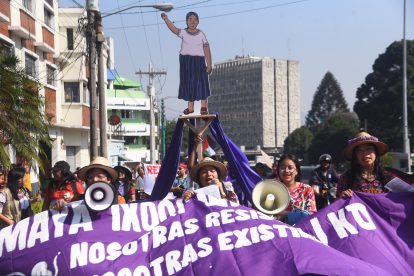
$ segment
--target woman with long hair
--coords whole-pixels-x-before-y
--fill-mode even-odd
[[[1,169],[0,172],[0,229],[18,222],[20,221],[21,215],[20,205],[19,201],[13,199],[12,193],[8,187],[7,189],[6,180],[6,174],[5,170]]]
[[[294,224],[305,217],[316,212],[316,206],[314,192],[311,186],[301,182],[301,174],[299,162],[294,155],[286,154],[279,159],[277,168],[277,172],[279,179],[288,189],[290,197],[290,202],[286,210],[277,215],[279,220],[283,220],[290,224]]]
[[[380,157],[388,151],[388,146],[377,138],[365,132],[359,132],[355,138],[349,140],[344,151],[344,157],[351,161],[351,167],[340,178],[337,188],[337,196],[346,198],[348,197],[352,197],[354,191],[373,193],[383,193],[388,192],[384,185],[392,179],[392,176],[384,172]]]
[[[33,212],[31,206],[30,191],[24,186],[26,171],[27,170],[23,167],[18,166],[9,171],[7,179],[7,187],[10,189],[13,199],[20,203],[21,220],[22,220],[33,215]]]

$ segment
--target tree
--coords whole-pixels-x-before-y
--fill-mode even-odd
[[[10,168],[11,162],[6,145],[11,144],[15,149],[18,154],[27,160],[32,160],[37,162],[42,170],[44,167],[44,163],[47,160],[46,155],[41,144],[50,146],[50,139],[48,133],[48,123],[46,118],[42,112],[44,105],[41,97],[39,94],[39,84],[30,77],[26,75],[24,69],[20,68],[18,58],[4,50],[0,52],[0,140],[3,144],[0,148],[0,162],[3,167]]]
[[[166,120],[166,135],[165,133],[166,152],[167,152],[171,142],[172,137],[177,121],[175,120]],[[187,152],[188,138],[188,127],[185,125],[184,124],[183,131],[182,146],[181,151]]]
[[[354,106],[354,110],[358,115],[360,119],[367,127],[367,131],[371,134],[378,137],[387,144],[395,151],[401,151],[403,139],[402,118],[402,95],[403,91],[402,80],[402,64],[403,60],[402,49],[402,43],[397,41],[388,46],[385,52],[376,59],[373,66],[373,72],[367,75],[363,84],[357,89],[356,96],[357,99]],[[409,134],[414,130],[414,40],[407,40],[407,77],[408,97],[407,101],[408,105],[408,118]],[[413,139],[411,139],[411,149],[413,145]]]
[[[309,148],[309,156],[310,160],[313,164],[317,164],[320,155],[326,153],[332,155],[334,164],[335,162],[337,165],[343,161],[342,154],[348,140],[355,136],[359,129],[359,120],[355,113],[346,112],[342,113],[337,112],[329,117],[320,127],[315,135],[311,145]]]
[[[327,120],[330,116],[336,112],[349,112],[347,104],[344,98],[342,89],[332,73],[328,71],[323,78],[316,91],[313,99],[311,109],[308,113],[306,120],[306,126],[313,127]]]
[[[301,127],[297,129],[296,129],[285,139],[284,144],[284,152],[287,153],[296,155],[299,158],[305,159],[305,163],[307,163],[308,158],[306,153],[307,153],[312,141],[313,137],[313,135],[311,131],[308,127],[304,126]]]

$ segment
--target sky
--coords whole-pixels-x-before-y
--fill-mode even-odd
[[[403,38],[403,30],[404,0],[239,0],[171,1],[175,8],[167,14],[178,28],[186,28],[185,16],[188,11],[198,12],[200,19],[199,28],[206,34],[212,52],[213,64],[232,59],[237,55],[267,57],[284,60],[295,60],[300,62],[300,99],[302,125],[306,115],[310,109],[314,94],[326,71],[332,72],[342,88],[347,104],[352,111],[356,96],[356,91],[371,71],[377,57],[393,42]],[[158,98],[165,98],[166,114],[168,119],[176,119],[186,106],[186,102],[177,99],[179,80],[179,63],[178,58],[181,42],[179,38],[170,32],[161,18],[161,13],[150,7],[134,7],[121,14],[111,15],[103,19],[103,28],[105,35],[113,38],[115,45],[115,69],[121,76],[141,82],[146,90],[148,77],[135,74],[138,70],[147,71],[151,62],[155,69],[165,69],[167,73],[156,78],[155,87]],[[162,1],[100,0],[99,5],[102,14],[134,6],[153,5]],[[406,39],[414,39],[414,0],[406,0]],[[58,0],[62,7],[85,5],[84,0]],[[198,111],[199,101],[195,106]]]

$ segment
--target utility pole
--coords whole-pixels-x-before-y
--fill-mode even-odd
[[[96,15],[96,32],[97,38],[96,42],[98,57],[98,82],[99,108],[99,113],[100,143],[100,150],[99,155],[108,158],[107,128],[107,118],[106,103],[105,76],[104,72],[106,67],[104,62],[103,51],[103,44],[105,40],[105,37],[102,32],[102,18],[99,12]]]
[[[95,20],[95,16],[99,11],[98,4],[97,0],[87,0],[87,14],[88,22],[86,35],[86,39],[88,44],[89,50],[89,77],[88,84],[90,92],[90,159],[91,161],[98,156],[98,150],[96,129],[96,113],[97,109],[96,88],[96,70],[95,72],[97,58],[96,57],[96,39]]]
[[[149,83],[147,87],[147,91],[148,95],[150,98],[150,160],[151,164],[155,164],[155,112],[154,110],[155,96],[154,79],[156,75],[166,75],[166,72],[167,73],[165,69],[157,71],[152,68],[152,64],[150,62],[149,67],[149,71],[143,71],[139,70],[136,74],[144,75],[144,74],[149,76]]]
[[[163,160],[165,156],[165,120],[165,108],[164,99],[161,99],[161,105],[160,103],[161,113],[161,159]]]
[[[402,67],[403,73],[403,144],[404,152],[407,156],[407,172],[411,174],[411,162],[410,145],[408,132],[409,132],[408,128],[407,95],[407,63],[406,30],[406,0],[404,0],[403,19],[403,41],[402,45],[403,49],[403,69]]]

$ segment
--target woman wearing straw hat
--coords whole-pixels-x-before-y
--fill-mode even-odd
[[[227,171],[226,167],[223,163],[213,160],[212,158],[206,157],[195,166],[191,169],[190,176],[191,180],[199,184],[200,188],[202,188],[211,185],[216,185],[219,189],[221,198],[226,199],[233,202],[238,202],[237,196],[234,192],[233,185],[229,182],[224,182],[223,180],[227,175]],[[188,200],[196,194],[192,191],[188,190],[184,194],[184,199]]]
[[[387,192],[385,184],[389,182],[392,177],[384,171],[381,162],[380,157],[388,151],[388,146],[377,138],[365,132],[359,132],[355,138],[349,140],[345,149],[344,150],[344,156],[346,159],[351,161],[351,168],[341,175],[337,188],[337,196],[344,197],[342,198],[352,197],[353,191],[372,193],[383,193]]]
[[[78,173],[78,177],[85,182],[87,186],[91,185],[97,182],[103,182],[109,184],[107,185],[112,185],[112,182],[118,178],[118,173],[115,169],[110,166],[108,159],[104,157],[98,156],[87,166],[80,169]],[[125,199],[122,196],[118,195],[117,202],[118,204],[122,204],[126,203]]]

